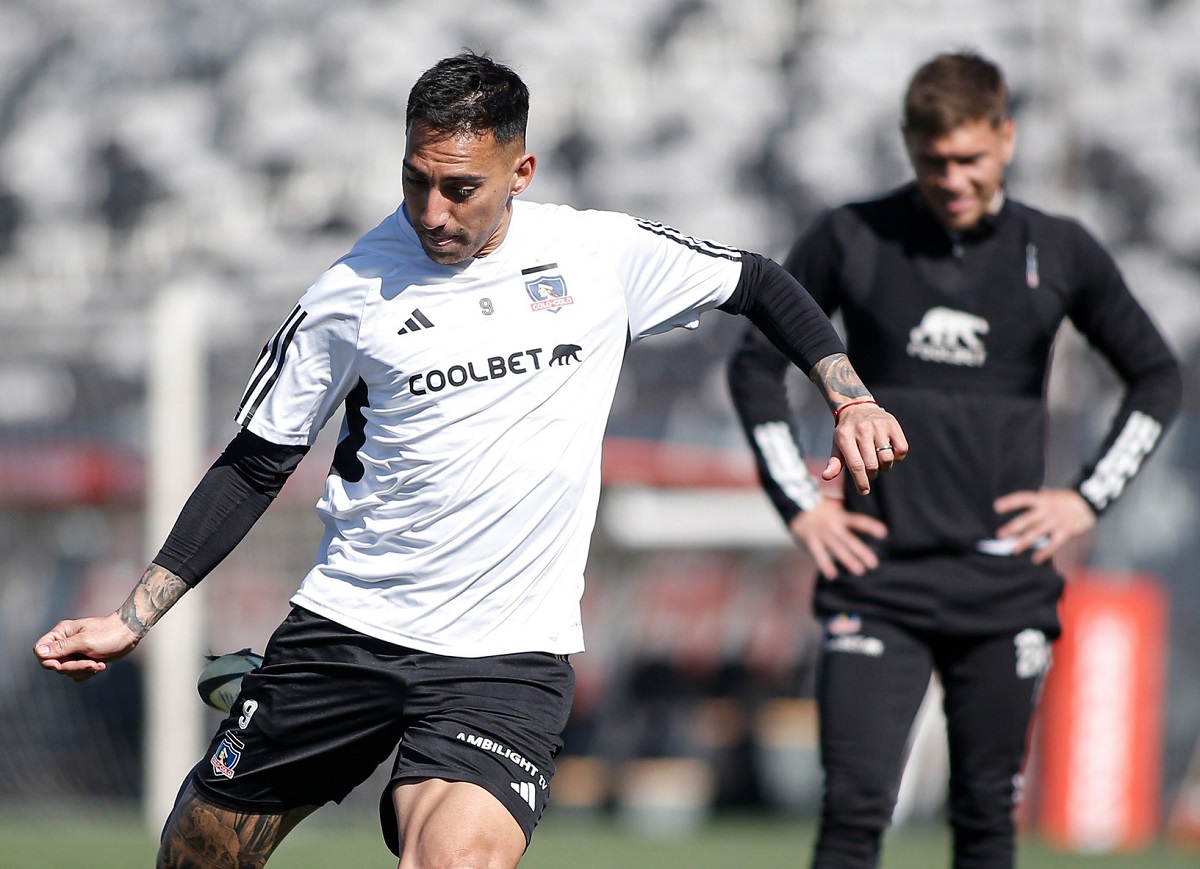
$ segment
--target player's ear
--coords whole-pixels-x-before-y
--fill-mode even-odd
[[[1006,118],[1002,123],[999,129],[1001,139],[1002,161],[1007,166],[1012,160],[1016,145],[1017,132],[1016,121],[1012,118]]]
[[[520,194],[528,187],[532,180],[536,167],[536,156],[530,153],[525,153],[519,158],[514,172],[510,195],[515,196]]]

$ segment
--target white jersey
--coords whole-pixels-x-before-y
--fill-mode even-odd
[[[341,404],[346,410],[331,472],[317,507],[326,529],[317,559],[291,601],[372,637],[423,651],[465,657],[532,651],[570,653],[583,650],[580,608],[585,564],[599,496],[601,444],[623,358],[630,340],[697,322],[698,315],[730,298],[741,272],[739,251],[687,237],[665,226],[610,212],[586,212],[517,200],[503,244],[487,256],[447,267],[426,257],[401,206],[314,283],[264,350],[236,418],[244,427],[273,444],[309,445]]]

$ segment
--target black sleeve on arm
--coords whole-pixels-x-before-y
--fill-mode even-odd
[[[1078,268],[1084,276],[1084,289],[1077,293],[1067,314],[1089,342],[1109,361],[1127,389],[1099,450],[1082,470],[1074,486],[1098,515],[1103,513],[1117,499],[1161,441],[1161,437],[1178,413],[1182,397],[1181,366],[1154,323],[1127,287],[1114,261],[1088,233],[1081,232],[1076,242]]]
[[[728,383],[733,404],[749,445],[754,455],[760,483],[781,518],[788,524],[799,513],[816,505],[822,496],[818,485],[810,474],[792,425],[786,378],[789,360],[752,325],[748,325],[744,337],[731,358],[728,369]]]
[[[832,354],[845,352],[844,345],[826,315],[803,287],[777,263],[758,254],[743,251],[741,276],[733,294],[718,308],[724,312],[745,315],[777,347],[808,376],[818,361]]]
[[[305,446],[273,444],[243,429],[233,439],[202,479],[185,504],[161,550],[152,561],[182,578],[190,586],[194,586],[224,559],[246,535],[278,494],[309,448]]]

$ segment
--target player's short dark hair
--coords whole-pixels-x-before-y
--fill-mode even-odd
[[[997,127],[1009,117],[1009,92],[1002,72],[996,64],[973,52],[941,53],[918,68],[910,81],[904,100],[904,132],[935,136],[951,132],[966,123],[985,120]]]
[[[464,52],[440,61],[422,74],[410,91],[406,112],[406,129],[411,129],[414,122],[419,121],[439,132],[450,134],[480,134],[490,131],[499,145],[516,140],[524,141],[529,111],[529,93],[526,85],[514,70],[487,57],[473,52]]]

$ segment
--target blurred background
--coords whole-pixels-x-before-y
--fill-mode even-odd
[[[891,188],[909,178],[898,131],[900,95],[913,68],[937,50],[977,48],[1007,70],[1020,136],[1009,188],[1018,199],[1081,219],[1107,246],[1185,364],[1185,410],[1150,465],[1063,569],[1148,579],[1165,602],[1151,639],[1162,647],[1161,685],[1146,701],[1151,730],[1134,762],[1152,769],[1156,836],[1193,801],[1200,821],[1200,588],[1194,573],[1200,558],[1200,58],[1200,4],[1189,0],[541,0],[464,0],[458,3],[286,0],[6,0],[0,7],[0,565],[0,807],[34,804],[140,806],[148,775],[143,756],[151,698],[144,687],[144,649],[83,686],[39,672],[29,648],[59,618],[108,612],[120,604],[162,537],[147,530],[149,396],[162,299],[187,298],[180,330],[198,335],[198,421],[164,437],[197,438],[207,463],[235,432],[232,416],[258,351],[310,281],[400,202],[404,103],[413,80],[435,60],[469,46],[516,67],[533,92],[529,146],[541,159],[529,199],[625,211],[779,258],[821,208]],[[811,702],[817,631],[807,608],[813,574],[761,494],[724,386],[724,363],[742,323],[713,313],[696,333],[664,335],[632,349],[609,427],[603,498],[584,604],[588,651],[575,657],[580,689],[555,790],[556,810],[616,814],[661,828],[730,810],[811,816],[818,789]],[[247,541],[204,584],[203,651],[261,648],[315,552],[320,530],[313,510],[333,444],[321,442]],[[1117,398],[1115,378],[1068,328],[1060,339],[1052,383],[1051,482],[1065,484],[1102,435]],[[933,704],[923,713],[896,820],[935,818],[941,809],[944,761]],[[795,384],[799,428],[811,456],[827,451],[830,424],[807,384]],[[368,785],[335,811],[373,817],[378,790]],[[1036,823],[1041,749],[1034,748],[1025,813]],[[175,676],[190,685],[204,661]]]

